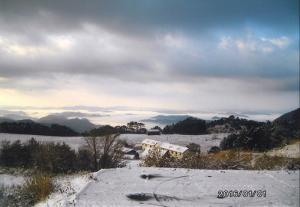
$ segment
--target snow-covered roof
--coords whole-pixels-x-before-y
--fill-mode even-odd
[[[160,146],[160,148],[173,151],[182,153],[186,151],[187,150],[189,149],[186,147],[181,146],[168,143],[158,141],[150,139],[146,139],[141,143],[151,145],[156,145],[156,144]]]
[[[181,146],[168,143],[161,143],[160,146],[161,148],[173,151],[182,153],[186,151],[187,150],[189,149],[186,147]]]
[[[155,140],[150,139],[146,139],[144,140],[143,140],[142,144],[154,145],[159,144],[160,144],[160,142]]]

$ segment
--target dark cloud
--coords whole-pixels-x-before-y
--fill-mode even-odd
[[[276,1],[272,0],[242,2],[237,0],[225,1],[218,0],[210,1],[154,1],[86,1],[36,1],[1,0],[0,21],[3,51],[0,60],[0,76],[6,77],[35,76],[47,76],[52,73],[56,73],[102,75],[130,81],[166,81],[170,76],[184,78],[184,76],[266,76],[295,76],[297,69],[297,48],[291,46],[298,44],[296,36],[298,25],[298,1]],[[262,45],[260,33],[276,39],[287,36],[291,40],[290,48],[271,48],[277,46],[270,43],[264,48],[258,48],[247,55],[242,54],[238,51],[217,51],[218,44],[222,36],[237,36],[228,44],[234,44],[238,41],[242,41],[250,47],[254,44]],[[58,37],[62,35],[68,35],[74,38],[76,43],[70,51],[60,51],[56,44],[48,37]],[[187,40],[189,44],[177,49],[177,44],[181,37],[175,35],[179,33]],[[250,28],[256,32],[252,38],[245,37],[244,28]],[[276,50],[271,54],[262,54],[262,50]],[[30,54],[30,58],[22,56],[22,53]],[[21,53],[16,56],[11,53]],[[112,49],[108,47],[118,47]]]
[[[191,30],[201,30],[212,27],[223,27],[243,25],[247,23],[252,23],[287,31],[295,31],[295,24],[298,20],[298,0],[292,0],[288,1],[282,0],[246,1],[232,0],[228,1],[218,0],[204,1],[192,0],[188,2],[181,0],[167,0],[163,1],[157,0],[148,0],[144,1],[136,0],[124,1],[120,0],[108,1],[94,0],[86,2],[79,0],[74,0],[71,2],[68,0],[54,1],[48,0],[44,1],[34,0],[25,1],[17,0],[1,0],[1,12],[6,20],[12,20],[16,23],[22,22],[25,27],[34,23],[40,26],[44,26],[43,23],[48,23],[44,30],[48,29],[53,30],[61,29],[66,31],[80,26],[81,22],[93,22],[120,30],[129,30],[133,29],[142,31],[146,28],[164,28],[168,29],[173,28],[177,29],[179,28]],[[28,19],[31,21],[23,21]],[[53,24],[56,23],[56,28]]]
[[[0,0],[0,89],[8,90],[13,89],[25,95],[34,96],[42,91],[46,93],[52,90],[53,94],[63,90],[67,95],[72,90],[84,89],[80,93],[97,95],[102,94],[103,104],[106,97],[113,97],[108,104],[122,105],[124,100],[131,103],[133,98],[144,98],[140,105],[147,105],[157,94],[161,95],[162,108],[168,108],[166,102],[182,107],[193,105],[187,111],[197,110],[198,104],[213,105],[195,96],[198,102],[194,103],[194,95],[204,91],[211,91],[210,103],[214,103],[218,94],[222,97],[226,94],[237,96],[246,103],[245,91],[258,99],[256,109],[268,102],[262,94],[272,94],[272,100],[280,100],[287,95],[294,104],[292,98],[299,87],[298,71],[299,67],[299,0],[266,0],[262,1],[218,0],[205,1],[193,0],[189,1],[179,0],[139,0],[89,1],[75,0],[71,1],[35,0]],[[81,106],[62,109],[71,111],[85,110],[91,113],[109,109]],[[175,113],[171,106],[169,110],[154,110],[168,113]],[[83,103],[77,102],[73,104],[90,104],[89,100]],[[281,108],[289,104],[280,103]]]

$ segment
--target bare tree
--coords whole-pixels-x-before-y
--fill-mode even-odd
[[[89,136],[84,138],[89,150],[91,151],[93,158],[93,162],[94,170],[97,171],[99,169],[98,160],[100,157],[100,137],[94,136]]]
[[[95,170],[99,170],[97,169],[102,168],[116,167],[120,164],[122,156],[121,147],[122,147],[117,140],[119,134],[108,134],[110,135],[99,136],[95,136],[85,137],[85,140],[90,151],[92,152],[94,165]]]

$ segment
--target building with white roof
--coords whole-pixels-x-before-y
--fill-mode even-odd
[[[184,153],[185,153],[189,150],[187,149],[189,148],[181,146],[163,142],[158,141],[150,139],[144,139],[142,143],[142,149],[146,152],[147,152],[148,154],[149,150],[158,149],[161,153],[163,155],[168,154],[173,157],[180,159],[183,157]]]

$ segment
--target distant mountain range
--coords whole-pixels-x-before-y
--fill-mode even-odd
[[[4,117],[0,117],[0,123],[5,123],[3,122],[10,123],[36,123],[44,125],[49,127],[53,124],[55,124],[68,127],[69,128],[78,133],[82,133],[98,127],[99,126],[92,123],[87,119],[85,118],[67,118],[62,116],[56,115],[49,115],[36,120],[27,119],[19,120],[15,120],[10,118]]]
[[[88,119],[84,118],[67,118],[62,116],[56,115],[49,115],[39,119],[38,122],[46,125],[57,124],[69,127],[70,128],[79,133],[82,133],[98,127],[98,126],[90,122]]]
[[[20,120],[22,121],[4,122],[0,123],[0,133],[4,133],[23,134],[39,135],[54,136],[78,136],[79,134],[73,130],[68,127],[56,124],[52,124],[49,126],[34,122],[30,120]]]
[[[233,116],[229,116],[228,118],[222,117],[215,117],[211,120],[207,121],[186,115],[160,115],[145,119],[140,121],[145,122],[149,122],[156,123],[160,125],[165,125],[164,133],[203,134],[204,133],[233,133],[238,132],[244,129],[248,129],[254,127],[259,127],[265,124],[267,122],[260,122],[241,118]],[[11,133],[15,131],[11,131],[10,127],[18,132],[22,132],[26,133],[26,131],[41,133],[40,130],[48,134],[56,134],[56,130],[60,130],[59,134],[80,134],[91,131],[91,130],[100,127],[92,123],[87,118],[70,118],[57,114],[51,114],[36,120],[34,119],[28,119],[16,120],[6,117],[0,117],[0,122],[2,129],[0,132]],[[293,136],[293,137],[300,136],[300,108],[283,115],[271,122],[274,129],[275,129],[288,137]],[[43,128],[45,126],[51,129]]]

